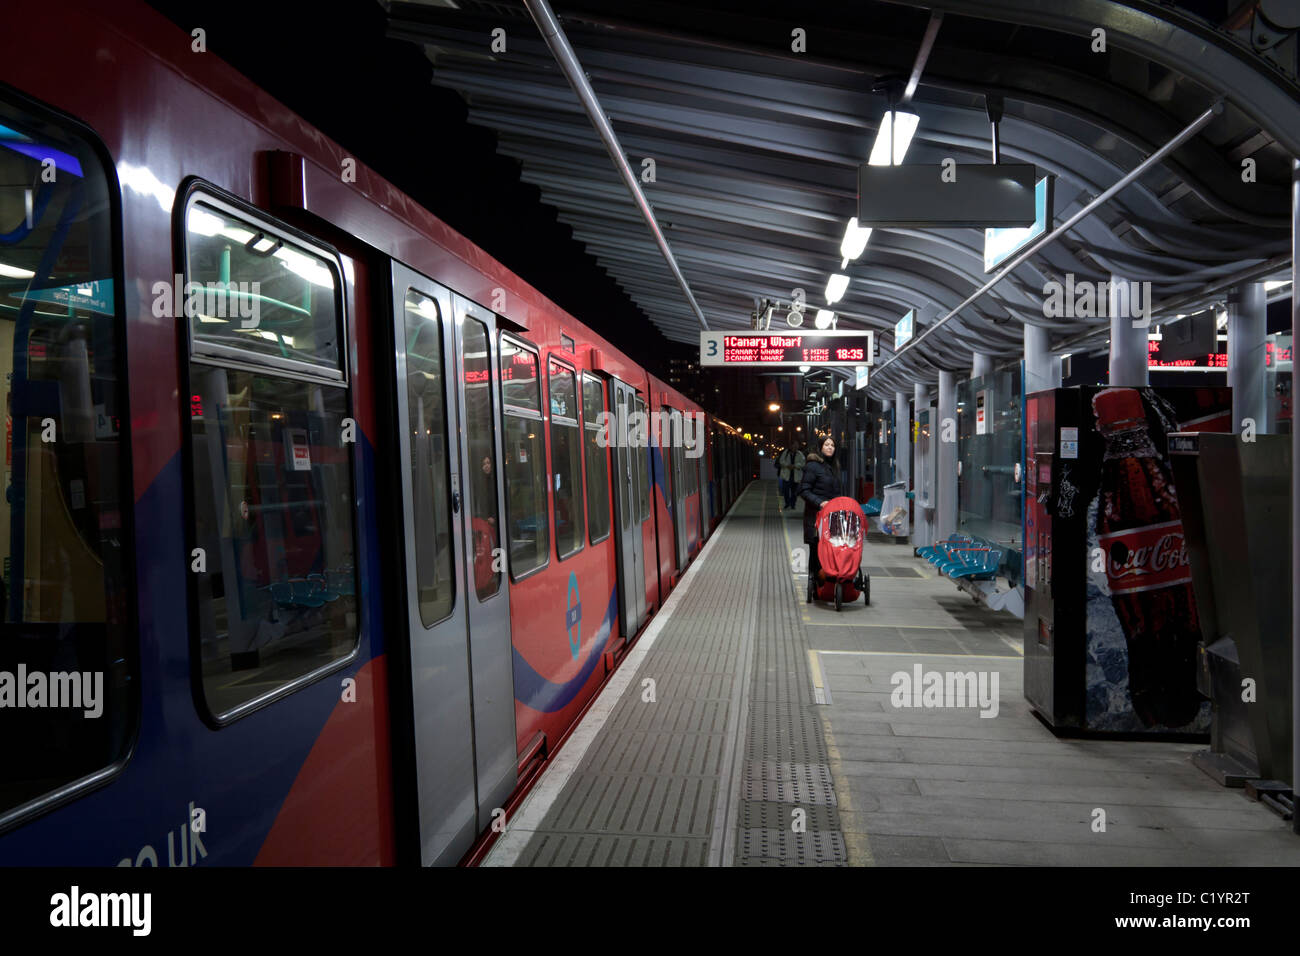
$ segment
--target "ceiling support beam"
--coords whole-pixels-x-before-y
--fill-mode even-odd
[[[682,272],[630,165],[611,125],[558,21],[546,0],[524,0],[525,5],[555,58],[558,65],[577,95],[648,225],[668,265],[696,316],[702,329],[709,330],[709,325]]]

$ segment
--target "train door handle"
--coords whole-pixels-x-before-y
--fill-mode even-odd
[[[460,492],[456,490],[453,490],[452,495],[452,509],[454,514],[458,514],[460,512],[461,500]]]

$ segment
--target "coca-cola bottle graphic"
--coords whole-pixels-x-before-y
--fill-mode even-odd
[[[1196,656],[1200,632],[1180,511],[1169,465],[1154,447],[1140,391],[1128,388],[1109,388],[1096,393],[1092,403],[1099,429],[1105,441],[1096,522],[1098,542],[1106,559],[1106,571],[1113,606],[1125,636],[1128,652],[1129,692],[1135,713],[1146,726],[1182,727],[1196,718],[1202,703],[1196,688]]]

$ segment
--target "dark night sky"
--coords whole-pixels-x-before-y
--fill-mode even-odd
[[[669,356],[693,357],[692,350],[667,341],[556,218],[556,209],[541,202],[539,189],[519,181],[519,164],[496,153],[493,132],[466,122],[466,106],[457,93],[431,85],[433,66],[414,43],[385,37],[385,14],[375,0],[355,0],[348,4],[310,0],[198,0],[160,0],[150,5],[188,32],[197,26],[206,29],[208,51],[226,61],[548,296],[662,378],[666,376]]]

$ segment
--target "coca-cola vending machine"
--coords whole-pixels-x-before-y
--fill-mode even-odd
[[[1178,499],[1167,451],[1166,435],[1176,431],[1230,431],[1231,390],[1217,387],[1169,388],[1076,387],[1041,391],[1026,398],[1025,607],[1025,695],[1034,710],[1056,731],[1129,734],[1206,734],[1209,727],[1209,702],[1197,692],[1196,669],[1200,633]]]

